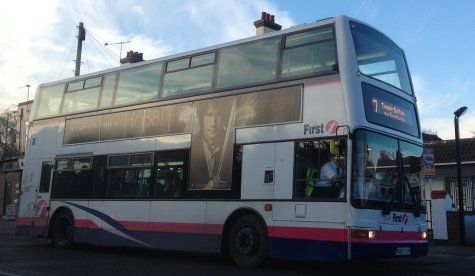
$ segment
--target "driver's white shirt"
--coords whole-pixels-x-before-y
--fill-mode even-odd
[[[332,161],[330,160],[321,167],[320,172],[320,178],[321,180],[316,182],[316,187],[332,187],[332,182],[328,180],[324,180],[326,179],[330,179],[338,173],[338,168],[336,164]]]

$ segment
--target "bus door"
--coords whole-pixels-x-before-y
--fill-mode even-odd
[[[41,164],[41,170],[39,187],[36,188],[36,196],[34,208],[33,221],[33,225],[40,228],[48,226],[49,207],[50,197],[50,188],[52,175],[53,165],[53,160],[50,161],[43,161]]]

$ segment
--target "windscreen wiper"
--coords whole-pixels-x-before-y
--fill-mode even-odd
[[[414,209],[413,212],[415,217],[419,217],[420,215],[420,205],[416,197],[416,196],[411,190],[410,184],[408,178],[407,178],[404,173],[404,183],[407,187],[412,200],[414,205]]]
[[[401,151],[397,150],[396,155],[397,179],[397,182],[394,184],[390,186],[390,197],[388,202],[384,208],[382,210],[382,215],[386,215],[385,216],[389,215],[392,210],[393,205],[395,200],[395,194],[397,194],[398,187],[402,187],[403,182],[401,184],[403,174],[401,173],[403,172],[401,166],[402,157],[400,152]]]
[[[420,215],[419,205],[417,201],[416,197],[412,191],[411,188],[408,177],[406,175],[404,166],[403,161],[402,154],[400,154],[400,163],[397,164],[401,165],[400,171],[402,179],[403,179],[403,185],[406,185],[412,200],[414,205],[414,212],[413,212],[415,217],[419,217]]]
[[[394,190],[396,190],[395,188],[401,185],[401,180],[399,176],[398,179],[396,183],[390,186],[390,190],[389,188],[390,193],[390,197],[388,202],[382,210],[382,215],[389,215],[392,210],[393,205],[395,200],[395,194]]]

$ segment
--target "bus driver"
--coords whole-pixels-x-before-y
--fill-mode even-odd
[[[315,184],[316,190],[316,195],[320,197],[339,197],[341,187],[344,177],[342,172],[343,162],[344,164],[343,157],[336,156],[332,156],[329,161],[322,166],[320,170],[320,180]]]

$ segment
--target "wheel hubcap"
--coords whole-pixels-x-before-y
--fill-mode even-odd
[[[61,238],[61,240],[68,240],[71,234],[72,227],[71,226],[68,220],[64,219],[60,221],[60,223],[59,234]]]
[[[235,243],[236,249],[240,254],[245,255],[250,255],[254,253],[258,247],[258,237],[257,233],[255,229],[249,226],[241,229],[237,232],[235,239]]]

